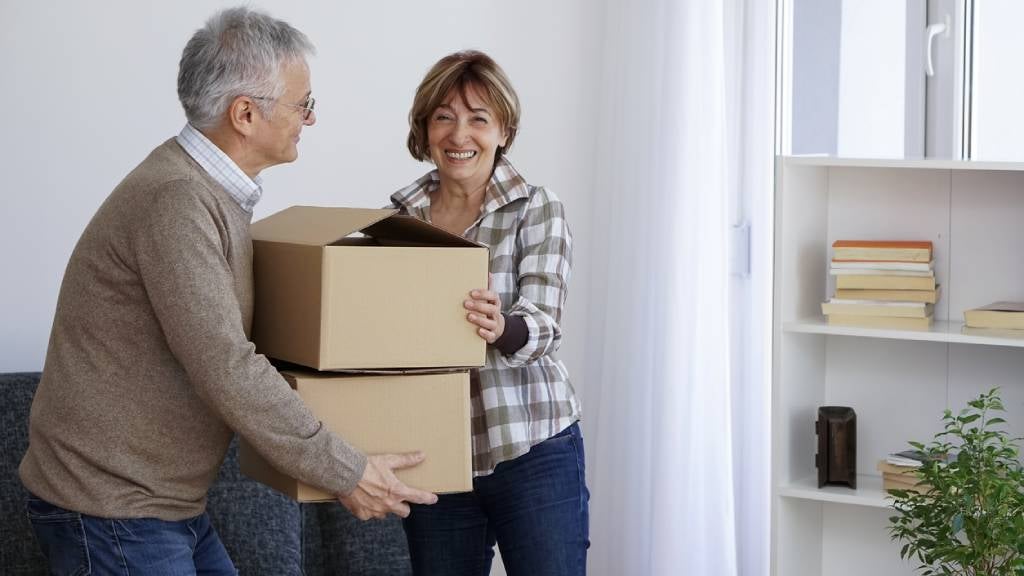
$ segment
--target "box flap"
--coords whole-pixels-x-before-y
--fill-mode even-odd
[[[369,226],[396,213],[398,209],[372,209],[304,206],[293,206],[253,223],[251,227],[251,238],[256,241],[287,242],[297,244],[320,246],[328,245]]]
[[[393,242],[403,245],[419,244],[431,246],[482,247],[482,244],[476,243],[412,216],[395,214],[362,228],[363,233],[376,239],[382,244],[386,245]]]

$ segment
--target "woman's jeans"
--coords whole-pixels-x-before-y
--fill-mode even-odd
[[[50,566],[50,574],[62,576],[85,575],[143,575],[147,576],[222,575],[238,575],[206,513],[184,521],[166,521],[152,518],[132,519],[109,519],[94,517],[63,509],[30,495],[26,502],[26,511],[40,547]]]
[[[576,576],[585,574],[587,549],[589,545],[589,492],[585,484],[584,448],[578,422],[558,434],[535,446],[527,453],[513,460],[500,463],[491,475],[474,478],[474,492],[441,495],[437,503],[429,506],[413,505],[411,514],[404,522],[414,574],[425,576],[487,576],[490,572],[494,543],[498,544],[508,576]]]

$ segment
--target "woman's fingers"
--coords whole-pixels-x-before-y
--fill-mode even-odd
[[[500,298],[498,294],[490,290],[477,289],[470,292],[471,298],[482,301],[486,301],[495,304],[500,304]]]
[[[497,326],[497,320],[492,317],[475,313],[471,313],[466,316],[468,320],[473,323],[484,329],[493,331]]]
[[[493,299],[483,299],[485,298],[472,299],[464,301],[464,307],[471,311],[493,319],[500,315],[500,301],[495,294]]]
[[[499,295],[491,290],[476,289],[470,292],[470,299],[464,300],[464,307],[468,310],[467,319],[478,327],[477,333],[488,343],[493,343],[499,338],[503,331],[503,323],[504,319],[501,313],[501,304]]]

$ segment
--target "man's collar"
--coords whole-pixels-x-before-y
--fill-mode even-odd
[[[262,194],[262,179],[258,176],[251,178],[222,150],[199,130],[187,123],[176,139],[180,146],[219,184],[232,196],[244,210],[251,213]]]

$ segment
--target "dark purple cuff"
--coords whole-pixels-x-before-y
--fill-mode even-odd
[[[527,325],[523,316],[514,315],[510,316],[503,313],[505,320],[505,326],[503,334],[492,345],[506,355],[512,355],[524,346],[528,342],[529,333]]]

